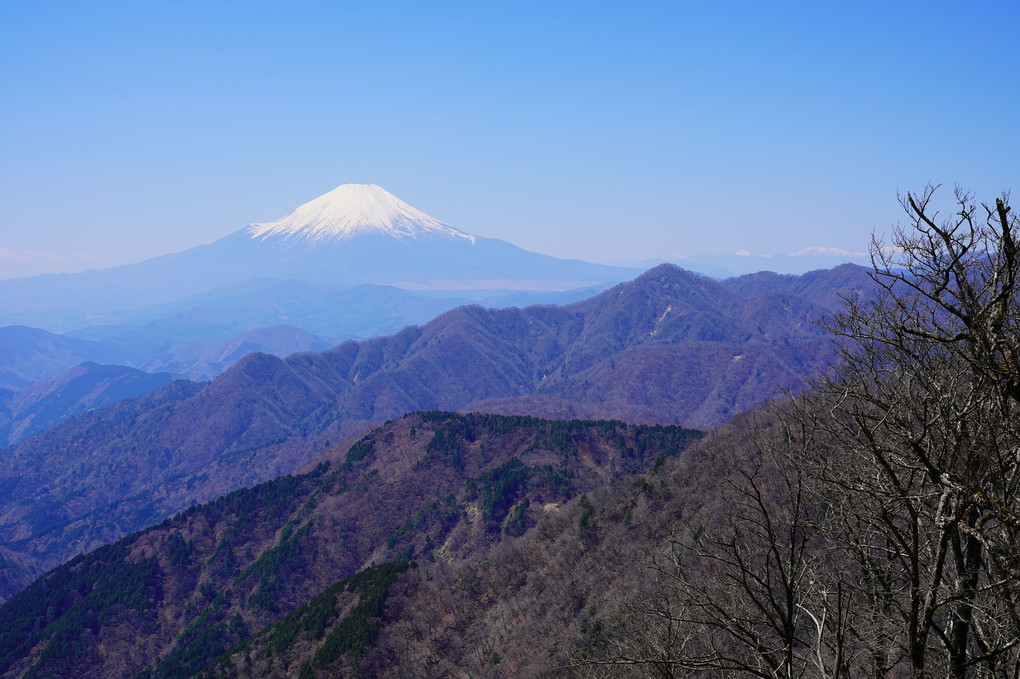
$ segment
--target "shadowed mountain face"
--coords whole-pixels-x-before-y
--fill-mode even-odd
[[[0,387],[0,445],[14,444],[46,429],[71,416],[118,401],[142,395],[169,384],[176,376],[199,380],[212,379],[250,352],[262,352],[282,356],[303,351],[322,351],[332,345],[299,328],[291,326],[270,326],[249,331],[227,340],[183,343],[157,355],[145,346],[146,342],[140,337],[125,336],[99,340],[76,339],[36,329],[12,326],[0,329],[0,354],[5,367],[0,369],[0,386],[7,380],[8,388]],[[87,357],[100,357],[107,361],[143,363],[140,370],[122,365],[100,365]]]
[[[717,424],[766,400],[823,365],[832,349],[812,319],[831,309],[837,293],[856,294],[868,287],[864,269],[850,266],[800,277],[764,276],[750,283],[720,283],[665,265],[588,300],[568,306],[499,310],[465,307],[389,337],[358,343],[350,341],[322,354],[298,354],[284,359],[258,354],[248,356],[207,386],[179,382],[155,393],[77,417],[4,452],[0,465],[0,537],[10,556],[3,593],[10,596],[43,569],[221,493],[298,469],[326,444],[352,435],[373,423],[421,409],[467,409],[666,422],[700,426]]]
[[[160,525],[74,560],[44,577],[0,609],[0,677],[189,677],[245,639],[257,668],[243,661],[244,651],[222,658],[211,676],[297,676],[301,665],[314,663],[321,676],[350,676],[351,662],[370,649],[382,628],[385,599],[410,558],[471,567],[489,557],[499,558],[498,545],[540,533],[547,537],[562,530],[567,540],[596,547],[595,509],[585,493],[625,481],[682,454],[701,432],[670,426],[633,426],[618,422],[546,421],[535,418],[431,412],[410,415],[382,426],[349,448],[334,447],[326,451],[329,458],[302,476],[284,477],[192,509]],[[572,596],[586,596],[591,580],[564,567],[558,577],[574,577],[583,583]],[[281,620],[287,612],[315,597],[316,602]],[[574,515],[578,505],[589,514],[588,526]],[[504,573],[520,580],[527,575],[507,567]],[[541,658],[552,639],[542,638]],[[280,623],[265,633],[255,633],[276,621]],[[404,668],[391,676],[411,676]]]

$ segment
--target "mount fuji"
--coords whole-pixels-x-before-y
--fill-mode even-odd
[[[345,184],[299,207],[288,215],[272,222],[249,225],[247,231],[252,237],[264,240],[278,238],[294,241],[306,240],[314,242],[347,240],[361,235],[384,234],[398,239],[425,237],[440,237],[454,240],[462,239],[475,244],[476,237],[456,229],[414,208],[375,184]]]
[[[366,284],[390,286],[437,295],[479,297],[479,291],[525,291],[554,293],[632,279],[639,270],[555,258],[530,252],[500,240],[480,237],[457,229],[405,203],[377,185],[345,184],[300,206],[275,221],[251,224],[213,243],[127,265],[72,274],[52,274],[0,281],[0,325],[20,324],[60,331],[107,323],[122,323],[145,308],[171,305],[177,300],[256,279],[299,281],[338,290]]]

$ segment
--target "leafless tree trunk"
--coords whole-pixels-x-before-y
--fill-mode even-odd
[[[901,201],[910,220],[909,228],[896,228],[892,248],[873,246],[875,296],[868,299],[847,299],[844,311],[827,323],[840,345],[840,362],[800,400],[794,418],[820,442],[796,462],[832,501],[828,533],[841,541],[860,569],[861,591],[871,598],[874,608],[890,612],[897,626],[874,637],[876,665],[908,662],[912,676],[1004,676],[1006,665],[1016,663],[1017,632],[1015,608],[1020,498],[1020,437],[1017,430],[1020,401],[1018,262],[1015,244],[1017,225],[1004,198],[979,209],[967,193],[956,191],[956,215],[940,222],[932,205],[935,188],[929,187],[919,197],[909,194]]]

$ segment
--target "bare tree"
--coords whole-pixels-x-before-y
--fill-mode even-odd
[[[871,647],[875,676],[886,676],[906,664],[912,676],[1013,676],[1018,650],[1016,602],[1020,497],[1020,377],[1017,225],[1005,196],[992,206],[977,206],[969,194],[956,190],[956,214],[942,221],[932,206],[936,187],[928,187],[919,195],[908,194],[901,201],[910,223],[895,230],[891,248],[876,240],[873,246],[875,293],[871,298],[846,299],[845,309],[826,324],[839,342],[839,362],[800,400],[795,419],[815,442],[796,462],[830,501],[828,534],[839,541],[857,566],[858,591],[884,622],[860,630]]]

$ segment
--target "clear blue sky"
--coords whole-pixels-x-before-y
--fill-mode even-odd
[[[788,253],[811,245],[866,250],[872,229],[884,230],[899,218],[896,193],[932,182],[967,185],[987,199],[1018,185],[1020,12],[1012,2],[939,3],[717,2],[356,2],[0,2],[0,277],[112,265],[207,243],[253,222],[271,220],[343,182],[372,182],[460,229],[554,255],[605,261],[725,252]]]

